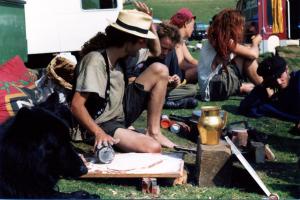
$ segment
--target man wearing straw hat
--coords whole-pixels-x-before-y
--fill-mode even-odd
[[[72,112],[81,125],[91,134],[95,136],[94,148],[99,148],[103,145],[115,145],[124,152],[161,152],[161,146],[172,148],[176,145],[163,135],[160,130],[160,117],[166,92],[168,81],[168,70],[164,65],[160,64],[154,65],[146,70],[132,83],[127,85],[124,76],[125,68],[123,60],[128,56],[134,56],[141,48],[145,48],[148,40],[154,42],[157,37],[154,33],[149,30],[152,25],[151,11],[144,3],[139,3],[137,7],[140,11],[134,10],[124,10],[120,12],[116,22],[111,24],[106,28],[105,33],[99,33],[94,37],[85,43],[81,52],[82,59],[76,70],[76,85],[74,94],[71,105]],[[128,128],[139,116],[145,108],[147,111],[147,130],[146,134],[142,134]],[[96,110],[100,115],[93,115],[89,105],[96,105],[98,102],[106,108],[100,112]],[[109,66],[109,70],[106,70],[106,62]],[[92,98],[93,100],[92,104],[89,103]]]

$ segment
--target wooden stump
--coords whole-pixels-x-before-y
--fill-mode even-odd
[[[218,145],[206,145],[200,144],[198,139],[197,153],[196,162],[196,174],[197,184],[202,187],[221,186],[230,186],[231,180],[232,168],[231,155],[231,151],[229,145],[224,141],[222,139]]]

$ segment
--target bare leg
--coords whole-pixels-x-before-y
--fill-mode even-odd
[[[172,148],[176,145],[172,142],[161,133],[160,126],[160,119],[167,88],[169,72],[168,73],[168,68],[164,65],[160,63],[154,63],[148,67],[141,75],[137,77],[136,82],[144,85],[144,89],[147,91],[150,91],[150,99],[148,103],[147,118],[147,135],[148,135],[158,141],[164,147]]]
[[[244,68],[244,71],[247,75],[249,77],[250,81],[256,85],[258,85],[262,83],[263,79],[262,77],[257,74],[257,72],[258,64],[256,60],[251,61],[249,60],[245,60],[243,70]]]
[[[138,133],[132,130],[126,129],[118,128],[115,133],[114,138],[119,139],[120,139],[120,142],[116,144],[116,146],[125,152],[129,152],[150,153],[160,153],[161,151],[161,147],[160,143],[159,143],[151,137],[148,136],[141,133]]]
[[[194,84],[198,82],[198,76],[197,65],[188,63],[189,62],[183,61],[183,63],[180,67],[180,69],[184,71],[185,73],[185,78],[188,84],[189,83],[190,83]]]
[[[185,71],[185,77],[187,81],[187,83],[191,83],[194,84],[198,82],[197,67],[192,67],[194,68],[190,68]]]
[[[258,65],[257,60],[250,60],[239,57],[238,57],[234,59],[234,60],[241,73],[245,73],[249,79],[253,84],[258,85],[262,83],[263,79],[262,77],[258,75],[256,71],[257,71]]]

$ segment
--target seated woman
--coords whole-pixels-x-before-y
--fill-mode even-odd
[[[259,34],[252,37],[252,44],[246,46],[242,44],[243,38],[243,30],[245,22],[244,18],[238,10],[232,9],[225,9],[215,16],[208,30],[208,41],[204,42],[200,55],[200,59],[198,67],[198,81],[200,88],[201,99],[206,101],[215,100],[222,100],[226,99],[230,96],[240,93],[249,93],[254,87],[262,82],[262,78],[257,75],[256,71],[258,64],[256,60],[259,56],[259,44],[262,38]],[[247,78],[253,83],[245,83],[243,82]]]
[[[294,72],[288,73],[288,67],[286,61],[282,58],[278,56],[273,56],[265,59],[261,62],[256,72],[263,77],[263,83],[255,87],[253,91],[241,102],[239,109],[240,113],[251,117],[270,116],[279,118],[296,123],[296,129],[299,133],[300,129],[300,70]]]

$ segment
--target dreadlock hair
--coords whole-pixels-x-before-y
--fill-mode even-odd
[[[161,39],[166,37],[170,38],[173,43],[179,43],[181,38],[177,27],[176,26],[169,23],[170,22],[165,21],[165,22],[158,24],[157,29],[157,33],[159,38]]]
[[[235,9],[224,9],[219,13],[215,16],[208,30],[208,39],[210,43],[215,49],[218,54],[225,60],[229,60],[230,50],[230,48],[234,47],[239,43],[243,41],[243,28],[245,23],[245,19],[244,18],[241,14],[241,12]],[[233,42],[232,44],[230,41],[231,39]]]
[[[105,33],[99,32],[93,37],[88,41],[84,43],[84,44],[81,51],[80,52],[80,56],[81,58],[85,56],[87,54],[92,51],[95,51],[101,49],[105,49],[109,47],[121,47],[127,42],[133,43],[133,44],[137,42],[140,37],[125,32],[117,29],[111,26],[109,26],[105,29]]]

